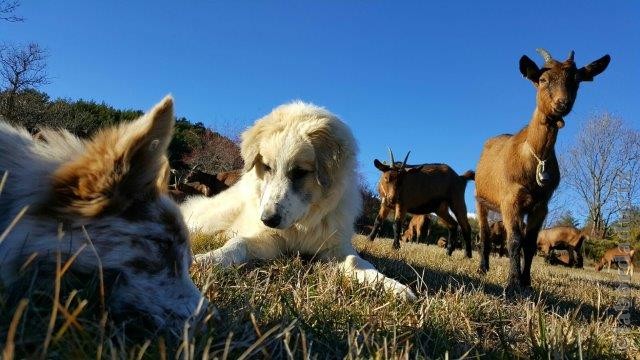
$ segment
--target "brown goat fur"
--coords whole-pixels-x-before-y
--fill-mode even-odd
[[[402,236],[402,239],[406,242],[411,242],[413,241],[420,242],[423,240],[423,236],[428,237],[430,232],[430,221],[429,215],[413,215],[407,227]]]
[[[506,134],[492,138],[485,142],[476,171],[476,192],[477,208],[481,239],[483,246],[479,272],[484,273],[489,270],[489,256],[491,245],[489,238],[488,211],[495,211],[501,214],[505,227],[510,258],[510,265],[508,287],[529,287],[531,283],[530,271],[532,259],[535,254],[537,236],[548,211],[547,205],[560,180],[560,174],[554,148],[558,132],[564,125],[564,117],[570,112],[574,103],[580,82],[589,81],[606,69],[611,57],[607,55],[579,70],[575,65],[572,51],[567,61],[561,62],[552,59],[548,52],[538,49],[546,61],[541,70],[532,60],[525,56],[520,59],[520,72],[531,81],[537,90],[535,110],[529,124],[515,135]],[[536,157],[544,161],[544,165],[537,161]],[[521,250],[525,256],[521,264]],[[523,220],[527,217],[526,226]]]
[[[582,245],[587,236],[581,231],[573,227],[567,226],[559,226],[546,229],[540,231],[537,238],[537,249],[543,252],[546,256],[550,256],[551,250],[567,250],[570,265],[581,268],[583,267]]]
[[[457,239],[458,222],[461,228],[465,242],[466,257],[471,257],[471,229],[467,217],[467,210],[464,197],[467,181],[474,179],[474,171],[468,171],[462,175],[458,175],[452,168],[445,164],[429,164],[406,166],[406,157],[404,163],[398,165],[392,160],[392,166],[381,163],[378,159],[374,159],[374,164],[382,173],[378,185],[378,191],[381,197],[381,204],[379,212],[375,220],[373,229],[368,238],[373,241],[390,211],[394,210],[394,238],[393,247],[397,250],[400,246],[400,237],[402,229],[402,221],[407,213],[415,215],[425,215],[434,212],[450,230],[450,239]],[[448,241],[447,253],[451,255],[455,246],[455,240]],[[449,214],[449,208],[454,213],[455,219]]]
[[[633,258],[635,251],[634,249],[628,249],[622,248],[619,246],[614,248],[613,248],[606,251],[601,259],[595,266],[595,271],[601,271],[604,266],[607,265],[607,271],[609,271],[612,263],[616,263],[619,269],[627,275],[633,276],[634,267],[633,262]]]
[[[573,267],[573,264],[570,258],[569,253],[568,251],[564,251],[560,252],[552,250],[547,258],[548,263],[552,265],[559,265],[567,267]]]

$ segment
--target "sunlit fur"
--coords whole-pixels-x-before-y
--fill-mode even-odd
[[[37,254],[34,263],[53,275],[58,251],[64,262],[82,246],[86,246],[73,263],[71,270],[81,273],[95,273],[101,265],[107,278],[115,279],[108,287],[108,305],[112,314],[138,314],[150,319],[159,327],[168,327],[179,333],[184,323],[196,310],[203,296],[191,281],[188,271],[191,261],[191,254],[187,232],[178,207],[158,189],[166,183],[166,151],[173,132],[173,100],[168,96],[147,114],[135,121],[102,130],[90,140],[82,140],[66,131],[43,130],[35,141],[27,131],[0,121],[0,174],[7,172],[8,177],[0,198],[0,229],[5,230],[22,209],[28,206],[28,211],[0,244],[0,280],[8,286],[19,276],[19,270],[32,254]],[[84,234],[83,226],[87,231],[90,242]]]
[[[191,198],[181,207],[189,228],[193,231],[208,233],[225,231],[232,237],[223,247],[206,254],[196,256],[197,261],[210,262],[226,265],[245,262],[252,259],[272,259],[282,255],[301,253],[325,260],[337,260],[342,268],[360,281],[366,283],[382,282],[387,288],[402,296],[409,297],[415,296],[408,287],[382,275],[368,262],[359,257],[351,243],[355,218],[360,213],[362,201],[355,172],[357,147],[351,132],[345,124],[323,108],[301,102],[294,102],[279,107],[258,121],[242,135],[241,151],[245,165],[245,173],[237,184],[213,198],[199,197]],[[275,215],[281,219],[277,224],[267,221]]]

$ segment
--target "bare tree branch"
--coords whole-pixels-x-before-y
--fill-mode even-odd
[[[640,133],[636,130],[627,128],[622,120],[608,113],[594,116],[586,122],[576,138],[575,144],[569,149],[561,159],[562,174],[567,186],[578,199],[586,212],[587,220],[592,225],[593,235],[604,236],[609,232],[610,225],[621,212],[625,211],[627,206],[617,200],[622,196],[630,200],[629,204],[637,203],[640,192],[640,183],[636,176],[628,176],[632,174],[637,174],[640,169]],[[624,181],[625,177],[632,179],[630,184]]]
[[[20,22],[24,21],[24,18],[13,14],[17,9],[20,5],[18,0],[0,0],[0,20],[4,20],[10,22]]]

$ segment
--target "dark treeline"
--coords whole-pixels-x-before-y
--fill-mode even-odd
[[[8,91],[0,92],[0,115],[9,122],[26,127],[33,135],[43,128],[60,128],[65,129],[81,137],[89,137],[102,127],[137,118],[143,114],[143,110],[133,109],[120,110],[103,103],[98,103],[94,101],[61,99],[52,100],[46,93],[30,89],[13,94]],[[197,165],[201,165],[203,170],[214,173],[239,168],[242,164],[238,144],[231,139],[209,129],[200,122],[194,123],[183,117],[176,118],[176,123],[174,137],[169,149],[171,167],[177,169],[184,169]]]

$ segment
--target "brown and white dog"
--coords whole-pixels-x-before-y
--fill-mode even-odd
[[[361,258],[350,243],[354,233],[354,220],[361,211],[362,201],[355,172],[357,145],[348,126],[325,109],[301,101],[279,106],[242,134],[241,152],[245,165],[245,172],[239,182],[213,198],[201,196],[188,199],[180,208],[191,231],[207,233],[226,232],[231,238],[222,248],[196,256],[196,261],[227,265],[243,263],[253,259],[271,259],[287,254],[308,254],[322,260],[337,260],[344,271],[363,283],[382,283],[386,288],[403,297],[415,298],[413,292],[406,286],[378,272],[373,265]]]
[[[59,251],[63,262],[79,251],[71,269],[80,273],[94,273],[100,263],[105,273],[115,274],[116,281],[109,285],[108,307],[113,314],[142,314],[160,327],[180,332],[185,322],[201,309],[206,302],[190,278],[188,270],[192,260],[188,233],[178,207],[159,188],[159,183],[165,183],[166,151],[172,136],[174,120],[172,97],[166,97],[149,112],[137,120],[101,130],[91,140],[82,140],[66,131],[42,130],[40,140],[34,140],[25,129],[16,128],[0,120],[0,174],[8,174],[0,199],[0,230],[9,229],[8,236],[0,241],[0,280],[7,286],[17,279],[21,266],[35,253],[36,262],[47,269],[53,269]],[[18,221],[14,228],[8,229],[16,217]],[[85,228],[90,241],[84,234]]]

